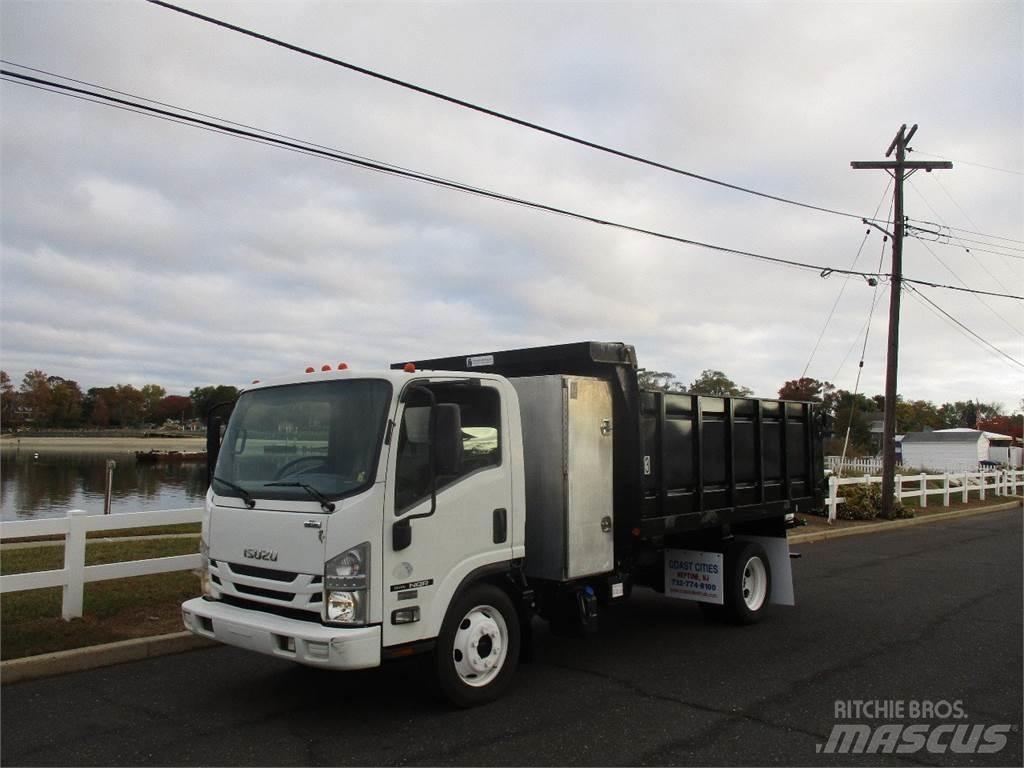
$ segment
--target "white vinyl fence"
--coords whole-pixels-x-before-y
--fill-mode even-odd
[[[825,456],[825,468],[838,472],[841,465],[844,474],[849,473],[855,473],[859,475],[881,472],[882,466],[882,460],[876,457],[856,458],[846,458],[845,460],[839,456]],[[902,465],[896,464],[896,471],[902,470]]]
[[[196,569],[200,567],[200,553],[133,561],[85,566],[86,532],[202,522],[203,508],[184,509],[110,514],[91,514],[82,510],[70,510],[66,517],[24,521],[0,522],[0,538],[5,541],[30,537],[60,535],[64,536],[64,567],[60,569],[0,576],[0,594],[26,590],[60,586],[63,590],[62,615],[65,620],[83,616],[84,583],[128,577]]]
[[[1015,496],[1024,490],[1024,470],[1004,470],[991,472],[902,475],[896,474],[894,496],[899,499],[919,498],[921,507],[927,507],[929,495],[942,495],[942,506],[949,506],[950,500],[968,502],[968,493],[977,492],[981,500],[985,500],[987,491],[991,491],[994,496]],[[828,508],[828,518],[830,523],[836,519],[837,506],[846,500],[838,495],[841,486],[882,483],[882,477],[865,474],[860,477],[829,477],[829,493],[826,501]],[[929,487],[928,482],[941,482],[941,486]]]

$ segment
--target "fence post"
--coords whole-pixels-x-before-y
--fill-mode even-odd
[[[833,475],[829,477],[829,495],[828,518],[829,525],[831,524],[836,520],[837,507],[837,503],[836,499],[838,495],[838,481],[837,476]]]
[[[962,502],[966,504],[969,500],[968,479],[968,473],[965,471],[963,474],[962,497]]]
[[[948,471],[944,473],[943,480],[943,506],[948,507],[950,504],[950,477]]]
[[[903,495],[903,476],[898,473],[895,476],[895,497],[897,501],[902,501]]]
[[[66,621],[83,616],[85,565],[85,552],[87,517],[89,513],[84,510],[75,509],[68,512],[68,532],[65,539],[65,582],[62,592],[62,618]]]
[[[920,475],[920,506],[923,508],[927,507],[927,475],[923,471]]]
[[[985,500],[986,482],[986,475],[984,471],[979,473],[980,477],[980,486],[979,484],[980,492],[980,500]]]

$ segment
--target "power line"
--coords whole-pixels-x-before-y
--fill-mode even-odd
[[[345,153],[339,150],[327,150],[297,139],[287,140],[241,128],[163,109],[109,95],[10,71],[0,69],[0,75],[7,81],[19,84],[41,86],[63,95],[76,95],[105,105],[127,107],[133,111],[191,125],[213,131],[382,173],[447,188],[466,193],[609,227],[646,235],[664,240],[794,268],[817,271],[823,278],[831,274],[854,275],[864,278],[888,279],[889,274],[856,271],[771,256],[717,245],[611,220],[485,189]],[[949,285],[903,277],[904,281],[935,288],[1008,298],[1024,302],[1024,297]]]
[[[974,254],[970,254],[970,250],[966,249],[982,270],[986,272],[999,287],[1008,292],[1009,290],[1006,285],[987,268]],[[911,186],[932,212],[940,221],[944,221],[938,213],[928,200],[924,196],[913,182],[909,181]]]
[[[1019,367],[1024,368],[1024,363],[1011,356],[972,330],[939,306],[933,301],[922,293],[912,287],[908,287],[912,294],[920,298],[935,310],[965,332],[988,348]]]
[[[800,378],[805,378],[823,338],[849,283],[850,276],[846,276],[843,282],[809,356]],[[871,231],[868,227],[850,267],[851,270],[856,266]],[[876,217],[892,185],[891,179],[883,192],[875,211]],[[888,236],[884,236],[883,245],[888,240]],[[890,205],[890,218],[892,209]]]
[[[976,299],[999,319],[1017,335],[1024,335],[1024,333],[1013,325],[1009,321],[986,302],[982,297],[975,294],[974,297]],[[922,240],[921,245],[948,271],[963,285],[966,285],[963,280],[955,271],[930,248],[926,242]]]
[[[930,226],[936,227],[943,226],[948,229],[955,231],[963,232],[993,239],[1003,240],[1011,242],[1024,244],[1024,240],[1015,239],[1003,236],[995,235],[948,225],[944,224],[942,225],[931,222],[925,220],[912,218],[908,217],[908,221],[916,222]]]
[[[748,194],[803,208],[850,218],[862,219],[860,215],[803,202],[763,192],[696,173],[592,141],[450,95],[278,39],[243,27],[160,0],[145,0],[150,3],[303,55],[440,100],[523,127],[615,156],[690,178]]]
[[[919,150],[908,148],[908,152],[912,152],[955,162],[966,165],[1017,175],[1024,175],[1024,172],[1010,169],[1003,168],[951,158],[941,155],[925,152]]]
[[[998,248],[1005,248],[1024,252],[1024,248],[1019,248],[1015,246],[1002,246],[985,241],[962,237],[941,231],[950,228],[942,224],[939,230],[931,230],[907,224],[907,228],[922,234],[908,233],[908,236],[923,240],[927,240],[922,235],[930,234],[936,237],[932,242],[949,245],[957,245],[948,241],[955,238],[958,243],[967,243],[981,245],[987,245]],[[983,252],[1014,258],[1024,258],[1024,254],[977,249]],[[967,246],[961,246],[966,250],[973,250]],[[941,238],[946,238],[945,243]]]

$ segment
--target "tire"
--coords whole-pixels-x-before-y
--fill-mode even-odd
[[[721,610],[725,618],[734,623],[744,625],[756,623],[762,618],[768,605],[771,592],[771,572],[769,560],[762,546],[753,542],[738,541],[729,546],[725,553],[724,596],[725,603]]]
[[[503,694],[510,684],[518,664],[520,645],[520,629],[518,616],[512,601],[503,590],[488,584],[477,584],[467,590],[448,610],[435,649],[436,675],[442,695],[455,706],[465,708],[479,705],[494,700]]]

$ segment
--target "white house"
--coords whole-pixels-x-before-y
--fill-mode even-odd
[[[953,472],[978,471],[980,462],[989,461],[1015,466],[1020,464],[1020,451],[1011,447],[1012,437],[965,428],[908,433],[902,439],[902,462],[905,467]]]

